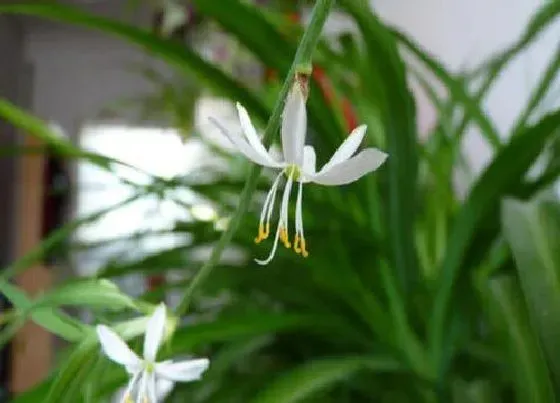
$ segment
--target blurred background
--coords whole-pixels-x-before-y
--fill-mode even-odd
[[[270,184],[270,171],[262,173],[249,210],[218,266],[196,296],[167,353],[209,355],[214,363],[203,383],[176,386],[166,401],[217,402],[553,402],[558,391],[560,315],[560,209],[558,202],[560,103],[560,3],[556,1],[456,0],[344,0],[330,16],[315,56],[307,143],[316,145],[320,167],[356,125],[368,124],[367,143],[389,152],[388,165],[354,184],[338,188],[305,187],[304,208],[309,259],[283,249],[268,267],[257,266],[252,259],[267,256],[272,241],[254,244],[261,205]],[[0,97],[44,121],[54,137],[41,138],[11,116],[0,114],[1,167],[0,264],[5,268],[40,247],[41,255],[23,265],[14,280],[30,297],[54,291],[81,278],[109,278],[134,299],[152,302],[165,301],[173,308],[233,216],[249,165],[208,121],[210,115],[235,132],[240,130],[233,102],[245,104],[258,127],[263,129],[315,2],[296,0],[152,0],[64,0],[52,6],[0,8]],[[125,374],[94,360],[61,384],[77,342],[64,340],[32,321],[18,327],[2,350],[1,377],[4,401],[51,401],[53,387],[68,387],[68,401],[102,402],[125,382]],[[69,304],[57,308],[88,324],[131,315],[125,310],[117,312]],[[93,159],[61,155],[56,140],[127,163],[106,166]],[[11,312],[10,299],[2,298],[3,312]]]

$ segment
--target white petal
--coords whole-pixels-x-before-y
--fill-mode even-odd
[[[129,382],[125,391],[124,392],[120,401],[120,403],[126,403],[129,401],[134,388],[142,373],[143,372],[138,372],[134,373]]]
[[[258,136],[256,130],[252,124],[249,116],[245,108],[241,104],[237,103],[236,105],[241,125],[244,133],[249,143],[252,147],[264,160],[268,161],[270,167],[278,164],[272,157],[269,153],[265,148]]]
[[[158,401],[157,396],[156,379],[155,374],[156,373],[152,372],[151,373],[146,376],[148,376],[146,388],[147,390],[147,395],[150,399],[149,402],[157,403]]]
[[[165,401],[166,397],[171,393],[173,389],[175,384],[174,382],[160,377],[156,377],[156,390],[157,396],[161,402]]]
[[[305,142],[305,138],[307,127],[307,120],[305,100],[301,91],[299,85],[295,85],[288,95],[286,101],[283,112],[281,132],[284,157],[284,161],[289,164],[293,163],[300,166],[303,158],[303,150]]]
[[[387,157],[387,154],[375,148],[368,148],[352,158],[334,166],[329,170],[323,173],[318,174],[312,178],[312,182],[324,185],[341,185],[350,183],[355,181],[364,175],[375,170],[384,163]]]
[[[269,156],[268,158],[264,157],[257,152],[246,140],[239,136],[231,133],[222,125],[215,119],[209,116],[209,121],[215,125],[219,129],[221,133],[225,135],[237,149],[249,159],[254,162],[260,165],[268,167],[278,168],[284,165],[273,160]]]
[[[302,168],[302,170],[307,174],[314,175],[316,172],[316,154],[314,148],[308,145],[304,147],[303,163]]]
[[[137,403],[144,403],[148,400],[149,396],[148,391],[148,380],[149,374],[145,371],[143,371],[141,376],[140,385],[137,397]]]
[[[157,352],[161,344],[165,332],[166,318],[166,306],[162,303],[157,307],[147,323],[146,333],[144,341],[144,359],[148,361],[154,362],[156,357]]]
[[[324,165],[320,172],[321,173],[325,172],[335,165],[345,161],[349,159],[356,151],[362,142],[365,135],[367,129],[367,125],[361,125],[353,130],[339,147],[328,162]]]
[[[105,354],[113,361],[126,367],[129,372],[133,369],[138,367],[141,363],[140,359],[115,332],[106,326],[102,325],[97,325],[96,330],[100,343]]]
[[[179,382],[187,382],[200,379],[203,372],[205,372],[209,366],[209,360],[205,358],[203,359],[198,359],[173,363],[174,362],[163,362],[156,365],[156,374],[161,377],[170,381]]]

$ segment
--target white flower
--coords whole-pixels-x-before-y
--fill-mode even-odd
[[[161,380],[171,382],[187,382],[200,379],[202,374],[209,367],[209,360],[205,358],[176,362],[168,361],[156,362],[156,355],[164,337],[166,320],[166,309],[164,304],[160,304],[148,321],[144,343],[143,359],[136,355],[116,333],[106,326],[98,325],[96,329],[104,353],[113,361],[124,366],[131,377],[121,402],[132,402],[135,389],[138,403],[157,403],[156,381]]]
[[[304,234],[302,214],[302,183],[312,182],[328,186],[344,185],[355,181],[364,175],[377,169],[387,159],[387,154],[375,148],[368,148],[353,156],[364,138],[367,127],[363,125],[353,130],[325,165],[317,173],[315,151],[313,147],[305,144],[305,138],[307,126],[307,117],[305,99],[299,85],[295,84],[288,95],[283,112],[281,132],[283,153],[283,161],[277,161],[265,148],[261,142],[246,110],[237,102],[237,109],[244,137],[230,133],[215,119],[209,118],[224,135],[228,137],[235,147],[249,159],[262,166],[281,170],[267,195],[261,212],[258,235],[254,241],[258,243],[267,238],[270,231],[270,222],[281,177],[286,173],[287,179],[282,198],[278,223],[273,246],[269,256],[263,260],[256,259],[257,263],[264,265],[269,263],[274,257],[279,239],[287,248],[291,248],[288,231],[288,205],[293,182],[298,182],[295,219],[295,235],[293,245],[295,252],[305,257],[308,255]]]

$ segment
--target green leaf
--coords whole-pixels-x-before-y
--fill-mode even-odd
[[[555,377],[556,388],[560,391],[560,323],[560,203],[556,200],[537,199],[533,201],[525,203],[510,199],[503,202],[502,220],[505,236],[511,247],[514,257],[524,295],[531,315],[532,322],[540,338],[544,350],[547,354],[552,372]]]
[[[137,308],[133,299],[120,291],[116,284],[106,279],[82,279],[70,282],[55,289],[33,301],[30,311],[43,307],[74,306],[99,308],[103,308],[113,310],[122,310],[128,308]]]
[[[70,142],[54,133],[45,122],[19,108],[6,100],[0,99],[0,117],[6,120],[26,134],[33,136],[38,139],[45,145],[50,147],[60,155],[67,158],[77,159],[81,158],[105,170],[112,172],[112,164],[124,166],[139,172],[139,169],[129,164],[113,158],[98,154],[79,149]],[[0,4],[0,14],[3,8]]]
[[[305,401],[316,393],[327,389],[348,378],[358,371],[366,368],[373,372],[393,372],[400,369],[398,364],[391,360],[371,358],[342,357],[316,360],[305,364],[281,375],[271,384],[266,387],[251,403],[292,403]]]
[[[93,335],[84,340],[77,346],[61,368],[57,372],[54,378],[47,396],[43,403],[68,403],[80,401],[79,395],[81,391],[80,384],[84,382],[87,377],[92,370],[95,362],[98,358],[98,354],[95,350],[98,348],[97,341]]]
[[[73,319],[69,316],[65,314],[57,312],[50,308],[41,308],[36,310],[31,314],[31,318],[34,322],[55,334],[69,341],[74,341],[81,340],[87,334],[89,330],[87,326]],[[0,282],[0,290],[5,297],[13,304],[16,309],[24,312],[31,308],[33,304],[23,292],[16,287],[6,282]]]
[[[390,232],[390,246],[395,269],[399,278],[399,290],[403,299],[405,298],[404,291],[411,288],[407,285],[414,284],[418,274],[418,266],[414,243],[414,224],[416,212],[416,186],[418,163],[415,112],[414,102],[407,84],[404,64],[398,53],[396,42],[388,30],[368,8],[358,7],[355,2],[346,0],[340,2],[356,21],[361,31],[367,47],[369,68],[364,78],[370,94],[375,94],[377,89],[383,91],[380,95],[382,116],[389,156],[386,166],[388,173],[388,207],[387,226]]]
[[[477,233],[478,226],[497,208],[502,197],[510,192],[521,184],[525,174],[535,161],[541,152],[547,140],[557,133],[557,129],[560,124],[560,111],[556,111],[542,119],[538,124],[527,129],[500,150],[496,157],[480,177],[472,189],[466,201],[456,217],[451,233],[445,257],[440,272],[440,279],[435,298],[429,331],[432,350],[435,361],[438,365],[443,364],[441,355],[444,341],[445,325],[454,288],[472,241]]]
[[[532,330],[528,314],[519,285],[513,277],[502,277],[491,280],[489,289],[484,291],[488,309],[493,326],[499,336],[497,340],[502,343],[507,352],[509,358],[505,369],[511,374],[518,402],[554,402],[554,396],[548,373],[548,369],[538,342],[536,335]]]
[[[217,319],[210,323],[202,323],[188,326],[177,330],[174,336],[170,347],[172,351],[189,351],[194,347],[203,344],[216,341],[225,341],[265,334],[286,330],[321,324],[316,318],[312,318],[308,316],[291,314],[275,314],[268,313],[264,314],[255,314],[236,317],[229,317],[225,319]]]

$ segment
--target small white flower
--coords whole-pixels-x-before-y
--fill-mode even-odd
[[[134,402],[133,396],[136,389],[137,402],[148,403],[157,403],[157,397],[156,382],[160,380],[171,382],[187,382],[200,379],[203,372],[209,367],[209,360],[205,358],[176,362],[168,361],[156,362],[156,355],[165,334],[166,316],[166,309],[164,304],[160,304],[148,321],[144,343],[143,359],[136,355],[114,331],[103,325],[98,325],[96,329],[104,353],[113,361],[124,366],[130,376],[130,380],[120,403]]]
[[[316,155],[313,147],[305,144],[307,117],[305,99],[300,86],[295,84],[287,97],[283,113],[281,130],[283,157],[281,161],[277,161],[265,148],[260,140],[247,112],[238,102],[237,109],[244,137],[230,133],[216,119],[210,118],[211,122],[226,136],[241,153],[254,162],[260,165],[281,170],[280,171],[266,197],[261,213],[258,235],[254,241],[258,243],[267,238],[270,231],[270,222],[281,177],[286,173],[287,179],[282,198],[278,223],[273,246],[269,256],[263,260],[256,259],[257,263],[264,265],[269,263],[275,255],[279,239],[288,248],[292,247],[288,233],[288,205],[293,182],[298,182],[298,190],[296,202],[295,233],[293,247],[295,252],[307,258],[308,253],[305,241],[302,214],[302,184],[310,182],[330,186],[343,185],[353,182],[382,165],[387,158],[387,154],[375,148],[368,148],[353,156],[358,149],[365,135],[367,126],[363,125],[354,129],[336,151],[328,162],[317,172],[316,167]]]

